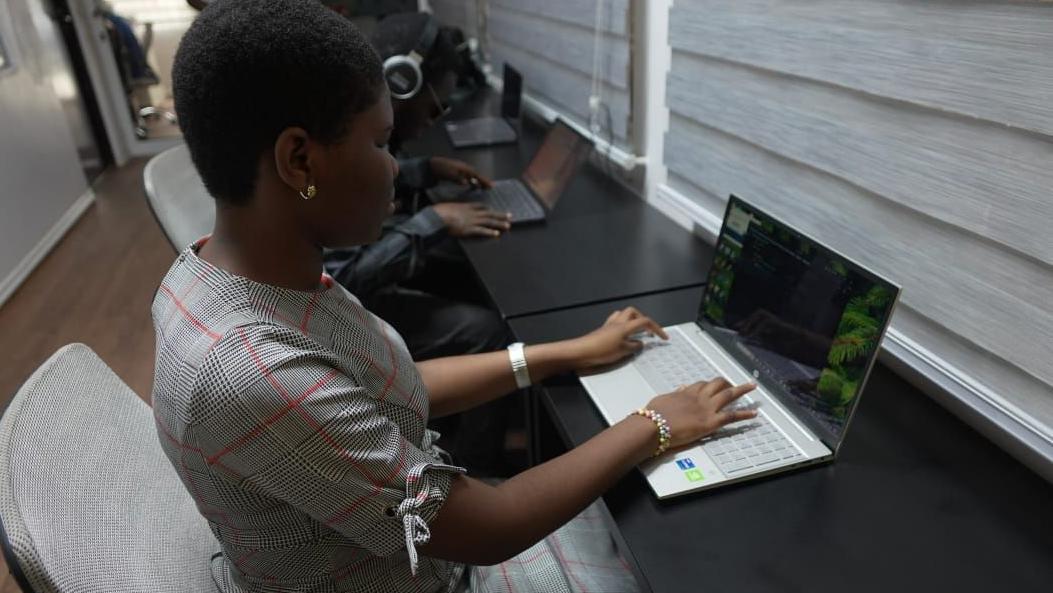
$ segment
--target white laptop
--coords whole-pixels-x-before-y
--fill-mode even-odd
[[[688,448],[670,452],[640,467],[658,498],[666,498],[832,460],[837,454],[899,297],[900,288],[738,198],[731,195],[696,320],[668,327],[669,342],[647,337],[644,350],[630,360],[597,373],[582,376],[580,380],[609,425],[617,422],[658,394],[669,392],[679,386],[722,376],[734,384],[756,381],[758,388],[733,405],[756,407],[758,417],[728,426]]]

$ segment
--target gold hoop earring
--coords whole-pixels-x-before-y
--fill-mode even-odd
[[[305,200],[309,200],[315,197],[317,193],[317,189],[315,185],[311,184],[306,188],[306,194],[303,190],[299,192],[300,197]]]

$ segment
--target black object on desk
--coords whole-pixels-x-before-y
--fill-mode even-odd
[[[632,472],[603,497],[621,540],[647,585],[655,592],[734,591],[956,591],[1047,591],[1053,579],[1053,488],[884,366],[878,364],[862,398],[850,433],[836,463],[667,501],[657,501],[639,472]],[[570,337],[596,327],[613,309],[633,304],[665,326],[693,316],[701,291],[694,288],[509,320],[517,338],[529,343]],[[567,447],[578,445],[607,427],[575,377],[561,377],[543,385],[542,403]]]
[[[593,145],[591,140],[560,119],[550,126],[540,147],[518,178],[494,180],[492,188],[470,190],[454,196],[464,201],[476,201],[497,212],[509,212],[512,225],[541,222],[546,219],[548,211],[554,209],[567,187],[591,152]],[[435,188],[428,191],[433,201],[450,201],[445,195],[435,196],[443,188]]]
[[[515,142],[518,138],[517,128],[521,114],[522,92],[522,75],[507,63],[503,67],[503,80],[501,98],[501,117],[486,116],[463,120],[446,120],[444,126],[452,145],[458,148],[485,146]]]

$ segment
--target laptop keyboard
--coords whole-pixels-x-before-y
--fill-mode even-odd
[[[660,393],[666,393],[674,390],[680,386],[706,380],[712,380],[718,376],[718,372],[691,346],[683,335],[676,331],[671,331],[667,342],[657,339],[644,339],[645,347],[634,360],[634,366],[641,372],[648,383]]]
[[[494,187],[485,193],[484,203],[493,210],[511,213],[513,221],[520,220],[537,220],[545,217],[545,212],[523,184],[517,180],[502,180],[494,183]]]
[[[733,476],[750,470],[761,469],[803,456],[794,444],[762,414],[758,416],[745,425],[733,428],[725,427],[702,441],[703,448],[726,476]]]
[[[732,476],[774,465],[803,456],[795,445],[761,413],[750,421],[727,426],[702,440],[702,447],[725,475]],[[665,393],[675,390],[679,386],[716,378],[719,374],[679,331],[670,331],[668,341],[645,339],[645,347],[635,359],[634,364],[650,385],[660,393]],[[754,401],[746,394],[732,409],[751,407]]]

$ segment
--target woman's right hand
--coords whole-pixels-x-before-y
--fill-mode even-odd
[[[662,415],[669,425],[671,442],[669,448],[675,448],[692,443],[731,423],[751,419],[757,416],[757,411],[753,409],[731,409],[726,407],[757,387],[752,383],[734,386],[722,377],[708,382],[700,382],[680,388],[673,392],[657,396],[649,402],[648,407]]]
[[[430,524],[431,540],[417,550],[427,556],[455,561],[489,565],[501,562],[527,549],[564,524],[634,467],[652,454],[657,443],[655,426],[649,419],[632,415],[568,452],[494,486],[459,475],[451,481],[447,500]],[[724,410],[725,406],[756,387],[751,384],[734,387],[722,378],[706,383],[698,383],[652,399],[648,407],[663,415],[671,428],[672,446],[677,447],[692,443],[728,423],[755,417],[755,411]]]
[[[511,215],[507,213],[494,211],[482,204],[473,202],[464,203],[460,202],[445,202],[431,206],[443,221],[447,228],[450,235],[456,238],[477,237],[496,237],[510,229],[511,221]]]

